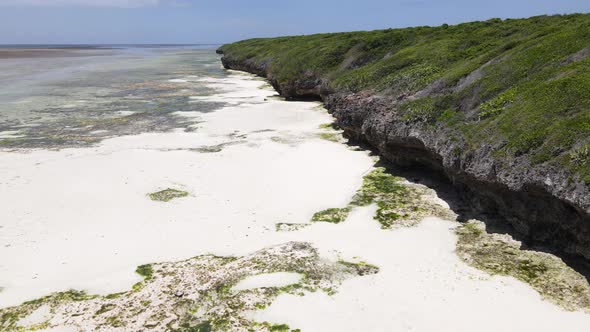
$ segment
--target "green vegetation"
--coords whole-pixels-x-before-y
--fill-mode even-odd
[[[137,273],[144,277],[144,281],[137,284],[130,291],[103,296],[89,295],[83,292],[73,291],[58,293],[12,307],[0,309],[0,331],[29,331],[46,328],[80,326],[87,330],[112,330],[118,328],[135,331],[143,330],[190,331],[198,332],[217,331],[269,331],[298,332],[286,325],[257,322],[247,317],[247,312],[268,307],[281,294],[286,293],[304,296],[308,292],[323,291],[330,295],[335,293],[342,281],[349,278],[379,272],[377,267],[364,263],[333,262],[320,258],[319,252],[308,243],[300,242],[291,242],[278,246],[265,249],[247,256],[237,257],[222,257],[211,255],[204,255],[177,262],[142,265],[137,268]],[[239,281],[250,276],[274,272],[294,272],[303,276],[298,283],[281,287],[272,286],[240,290],[233,288]],[[48,306],[51,313],[51,320],[36,325],[20,326],[18,322],[43,306]]]
[[[378,207],[375,218],[382,226],[382,228],[387,229],[393,227],[395,223],[404,218],[408,219],[412,216],[404,211],[410,208],[414,212],[418,212],[419,208],[417,203],[420,199],[420,195],[409,187],[400,183],[401,178],[396,177],[386,172],[385,168],[378,168],[365,176],[363,180],[363,185],[353,200],[353,204],[358,205],[365,205],[376,202]]]
[[[118,298],[126,293],[122,292],[118,292],[120,293],[114,293],[106,295],[105,298],[110,299],[114,299]]]
[[[517,94],[515,89],[511,89],[484,103],[480,107],[481,111],[479,114],[481,118],[485,118],[497,115],[506,110],[506,107],[513,103],[515,98]]]
[[[290,327],[288,325],[284,324],[274,324],[269,326],[269,331],[284,332],[288,332],[290,331]]]
[[[95,315],[100,315],[106,312],[113,310],[116,306],[116,305],[109,303],[105,304],[103,304],[98,311],[96,311]]]
[[[148,195],[151,200],[163,202],[168,202],[172,200],[172,199],[185,197],[189,195],[189,193],[188,192],[170,188],[156,192],[148,194]]]
[[[146,285],[146,281],[150,281],[153,277],[154,272],[151,264],[147,264],[139,266],[136,269],[136,273],[140,275],[144,278],[144,281],[142,281],[138,282],[133,285],[132,286],[132,292],[139,292],[144,289]],[[106,296],[106,298],[116,298],[124,294],[125,293],[119,293],[117,294],[111,294]]]
[[[38,299],[26,302],[24,304],[31,305],[37,305],[45,303],[75,302],[81,301],[85,301],[93,299],[97,297],[96,295],[89,295],[84,291],[72,290],[68,290],[70,291],[60,292],[54,293],[48,296]]]
[[[152,265],[148,264],[145,265],[137,266],[136,273],[144,277],[145,280],[149,280],[152,279],[153,275],[153,269]]]
[[[188,329],[187,331],[194,332],[210,332],[212,331],[212,327],[210,322],[208,321],[206,321]]]
[[[296,231],[304,228],[311,225],[308,223],[278,223],[276,224],[275,225],[275,229],[277,232],[290,231]]]
[[[385,168],[380,167],[373,170],[363,178],[363,184],[349,204],[343,208],[331,208],[315,213],[312,218],[312,222],[322,222],[339,223],[345,221],[354,206],[365,206],[374,203],[378,206],[374,219],[380,223],[383,229],[388,229],[398,226],[411,226],[416,224],[425,217],[431,215],[443,218],[452,218],[447,210],[424,199],[423,196],[428,196],[430,191],[424,186],[408,183],[403,183],[404,179],[394,176],[387,172]]]
[[[583,166],[587,165],[590,161],[590,144],[583,146],[576,149],[570,152],[570,155],[572,163],[577,164],[575,165]]]
[[[120,317],[115,316],[111,316],[106,319],[106,323],[111,326],[116,328],[117,327],[121,327],[125,326],[124,322],[122,321]]]
[[[320,138],[322,138],[322,139],[334,142],[340,142],[342,135],[339,133],[331,132],[327,132],[329,133],[320,133]]]
[[[319,135],[322,139],[334,142],[342,142],[344,139],[342,135],[342,131],[341,131],[332,123],[326,123],[319,126],[319,128],[323,131]]]
[[[312,218],[312,222],[320,222],[339,223],[343,221],[348,217],[348,213],[350,212],[350,208],[330,208],[325,210],[315,213]]]
[[[437,109],[433,99],[427,97],[424,98],[408,101],[402,104],[400,108],[404,113],[403,119],[411,121],[430,122],[434,120],[439,116],[439,112]]]
[[[59,292],[37,299],[26,302],[19,306],[0,309],[0,331],[21,331],[22,329],[16,325],[19,320],[26,317],[42,306],[47,305],[53,306],[65,303],[89,301],[98,297],[95,295],[88,295],[86,292],[73,290],[63,292]]]
[[[443,218],[447,218],[447,212],[443,208],[422,199],[423,196],[428,195],[428,189],[422,186],[408,183],[402,183],[403,179],[390,174],[383,168],[377,168],[363,178],[363,183],[362,187],[355,196],[350,204],[362,206],[373,203],[377,203],[377,211],[374,218],[381,224],[382,228],[387,229],[397,226],[410,226],[416,224],[423,218],[429,215],[435,215]]]
[[[297,329],[292,329],[286,324],[272,324],[268,322],[265,322],[258,324],[263,327],[270,332],[301,332],[301,330]]]
[[[375,201],[381,201],[391,197],[387,196],[393,196],[401,198],[408,195],[410,191],[408,187],[400,183],[403,179],[392,175],[387,172],[385,168],[377,168],[363,178],[363,185],[352,201],[357,205],[367,205]]]
[[[555,256],[540,252],[521,250],[520,242],[514,241],[509,235],[487,234],[484,223],[472,221],[457,229],[458,238],[457,253],[468,264],[492,274],[511,276],[529,284],[545,298],[569,310],[580,310],[590,311],[590,286],[583,276],[576,272]]]
[[[145,286],[145,284],[143,282],[139,282],[132,285],[132,291],[134,292],[138,292],[142,290]]]
[[[222,46],[225,55],[235,61],[247,61],[258,65],[267,64],[268,76],[278,84],[292,87],[297,80],[311,78],[322,78],[333,91],[353,93],[367,91],[392,98],[391,111],[399,115],[400,120],[421,123],[428,126],[445,126],[459,134],[469,149],[476,149],[483,145],[490,145],[495,149],[493,156],[501,161],[526,155],[532,164],[543,164],[568,169],[590,184],[590,168],[583,150],[576,149],[590,144],[590,13],[573,15],[541,16],[524,19],[493,19],[486,21],[436,27],[423,27],[247,40]]]
[[[377,266],[364,262],[351,262],[340,260],[338,263],[345,266],[350,269],[354,270],[358,275],[362,276],[366,275],[375,274],[380,270]]]

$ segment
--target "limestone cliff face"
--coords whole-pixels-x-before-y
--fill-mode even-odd
[[[487,213],[500,215],[532,243],[548,245],[563,251],[590,259],[590,191],[588,185],[580,181],[572,181],[572,173],[564,168],[542,165],[533,165],[527,155],[501,161],[491,155],[496,148],[492,143],[468,148],[468,142],[462,133],[455,129],[440,123],[434,126],[418,121],[410,121],[396,110],[399,99],[367,91],[354,93],[340,89],[333,88],[329,78],[306,73],[287,83],[281,83],[274,77],[271,62],[260,62],[236,59],[232,54],[224,54],[222,61],[225,68],[249,72],[266,78],[282,96],[289,99],[310,98],[321,99],[330,113],[335,116],[337,125],[341,127],[349,137],[366,142],[376,149],[383,156],[395,164],[411,166],[421,165],[442,173],[456,186],[463,197],[474,209]],[[224,53],[221,48],[218,53]]]

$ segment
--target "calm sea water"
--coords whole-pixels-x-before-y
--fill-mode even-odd
[[[182,118],[174,116],[173,112],[208,112],[223,106],[223,103],[198,101],[189,97],[212,94],[211,89],[203,86],[202,82],[205,78],[226,76],[213,46],[171,46],[149,45],[135,46],[103,45],[99,47],[66,46],[50,56],[0,59],[0,148],[56,148],[92,144],[109,137],[152,131],[164,131],[183,127]],[[23,50],[44,47],[39,45],[25,46]]]

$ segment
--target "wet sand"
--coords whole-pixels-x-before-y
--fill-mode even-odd
[[[26,48],[0,48],[0,59],[16,59],[39,58],[64,57],[75,57],[94,56],[104,54],[109,54],[108,50],[104,50],[103,52],[97,52],[97,48]],[[92,53],[86,52],[90,50],[94,51]]]

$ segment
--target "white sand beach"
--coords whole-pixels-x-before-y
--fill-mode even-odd
[[[236,72],[226,78],[204,78],[198,81],[218,91],[213,96],[197,96],[195,100],[231,100],[226,107],[210,113],[180,113],[175,115],[193,121],[193,130],[117,137],[105,140],[95,146],[56,150],[0,151],[0,288],[0,307],[8,307],[58,291],[73,289],[84,290],[92,294],[108,294],[127,290],[142,278],[133,271],[143,263],[177,261],[204,254],[243,256],[261,249],[291,241],[308,242],[327,260],[363,261],[379,267],[379,273],[345,279],[335,293],[309,292],[302,296],[282,294],[270,306],[249,313],[249,317],[261,322],[283,323],[306,332],[323,331],[589,331],[590,315],[582,312],[569,312],[545,300],[528,285],[511,277],[491,276],[464,263],[455,253],[457,221],[428,217],[416,226],[383,230],[373,218],[376,205],[354,208],[347,220],[339,224],[316,223],[295,231],[276,232],[276,223],[308,223],[315,212],[329,208],[346,206],[361,185],[363,176],[372,170],[375,160],[368,152],[355,150],[344,144],[322,139],[320,125],[332,122],[332,117],[315,102],[288,102],[270,98],[276,93],[259,78]],[[245,280],[238,288],[288,285],[299,280],[297,274],[281,273]],[[188,192],[188,196],[165,202],[151,201],[147,194],[170,188]],[[169,82],[181,85],[197,79],[179,77]]]
[[[196,132],[152,133],[106,140],[97,147],[54,151],[37,150],[26,153],[4,152],[0,154],[1,199],[7,208],[0,210],[2,222],[0,284],[5,289],[0,295],[0,306],[12,305],[59,290],[84,289],[92,293],[107,293],[125,290],[140,279],[133,271],[140,264],[181,259],[208,253],[223,255],[242,255],[282,241],[274,229],[277,222],[307,223],[314,213],[325,208],[345,204],[355,192],[372,163],[366,152],[354,152],[343,145],[319,139],[316,134],[319,126],[332,120],[325,111],[311,110],[319,104],[275,101],[264,102],[264,98],[274,94],[272,90],[258,88],[264,82],[239,73],[226,80],[229,95],[246,93],[258,102],[200,115],[197,121],[203,121]],[[187,190],[191,196],[166,203],[150,201],[146,194],[169,187]],[[221,145],[223,149],[215,153],[203,153],[195,149]]]

